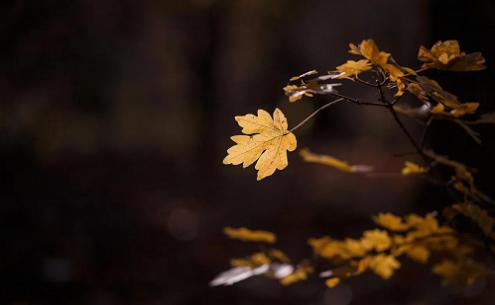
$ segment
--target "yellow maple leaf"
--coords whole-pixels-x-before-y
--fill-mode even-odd
[[[389,249],[392,243],[391,239],[387,232],[387,231],[380,230],[374,229],[376,230],[369,230],[364,232],[363,235],[362,242],[365,246],[366,248],[370,249],[374,249],[379,252]]]
[[[439,41],[433,45],[431,49],[428,49],[423,46],[421,46],[418,52],[418,59],[424,63],[422,68],[433,68],[441,70],[456,71],[476,71],[484,69],[485,60],[481,53],[477,52],[468,54],[461,52],[459,44],[457,40],[448,40],[446,41]]]
[[[245,135],[238,135],[230,137],[237,144],[227,149],[227,156],[223,159],[223,164],[231,164],[236,165],[243,164],[244,168],[256,162],[255,169],[258,170],[257,177],[258,181],[273,174],[277,169],[282,170],[288,166],[287,151],[294,151],[297,146],[297,141],[295,136],[292,132],[288,131],[288,125],[287,120],[283,113],[278,108],[273,112],[273,119],[270,114],[262,109],[258,110],[257,116],[253,114],[249,114],[242,116],[236,116],[235,118]]]
[[[419,175],[427,172],[428,170],[427,168],[423,167],[420,166],[412,162],[406,160],[404,168],[402,170],[402,175],[406,176],[409,175]]]
[[[373,217],[373,220],[379,225],[389,230],[394,231],[405,231],[409,229],[410,227],[407,223],[403,222],[402,218],[397,216],[390,213],[381,213]]]
[[[239,228],[225,227],[224,232],[229,238],[241,240],[241,241],[256,242],[275,243],[276,239],[276,235],[268,231],[256,230],[250,230],[243,227]]]
[[[355,60],[349,60],[345,63],[341,65],[336,67],[337,70],[341,72],[342,73],[337,76],[337,78],[348,78],[369,70],[372,68],[369,60],[362,59],[364,60],[353,61]]]
[[[345,172],[352,173],[359,173],[368,172],[372,171],[372,167],[365,165],[352,165],[346,162],[331,156],[312,153],[309,149],[305,148],[300,151],[299,153],[303,160],[307,162],[320,164],[329,166]]]
[[[401,264],[395,257],[391,255],[380,254],[375,256],[369,257],[369,268],[375,272],[378,275],[384,279],[388,279],[392,276],[396,269],[400,268]]]
[[[373,63],[379,65],[379,66],[383,66],[388,63],[387,62],[390,56],[390,53],[387,53],[379,50],[375,42],[371,39],[366,39],[368,40],[364,40],[360,43],[359,48],[360,54],[369,60]]]

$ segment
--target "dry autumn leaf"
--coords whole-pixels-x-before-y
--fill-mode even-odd
[[[401,173],[405,176],[410,175],[419,175],[427,172],[428,170],[427,168],[420,166],[412,162],[408,161],[406,161],[405,164],[404,168],[403,168]]]
[[[372,68],[369,60],[362,59],[364,60],[352,61],[354,60],[349,60],[345,63],[341,65],[336,67],[337,70],[341,72],[337,77],[338,78],[348,78],[369,70]]]
[[[392,276],[396,269],[400,268],[401,264],[394,256],[390,255],[379,254],[375,256],[369,257],[369,268],[375,272],[378,275],[384,279],[388,279]]]
[[[334,277],[334,278],[327,279],[325,282],[326,286],[330,288],[336,287],[340,282],[340,278],[338,278]]]
[[[430,50],[422,46],[420,48],[418,52],[418,59],[424,63],[422,68],[433,68],[441,70],[456,71],[476,71],[485,69],[485,60],[481,53],[477,52],[468,54],[461,52],[459,44],[457,40],[449,40],[445,41],[439,41],[433,45]]]
[[[328,155],[321,155],[312,153],[309,149],[305,148],[300,151],[299,153],[303,160],[307,162],[320,164],[328,166],[333,167],[339,170],[350,173],[360,173],[369,172],[373,170],[372,166],[362,165],[352,165],[346,162],[333,157]]]
[[[390,213],[381,213],[373,217],[374,222],[383,227],[391,231],[407,231],[410,227],[409,225],[402,220],[402,218],[397,216]]]
[[[237,239],[243,241],[253,242],[257,242],[274,243],[276,240],[276,236],[272,233],[267,231],[255,230],[257,231],[247,229],[243,227],[239,228],[225,227],[224,232],[229,238],[233,239]]]
[[[348,45],[350,48],[349,53],[363,56],[367,59],[372,63],[378,66],[389,75],[391,81],[394,82],[397,89],[395,96],[400,96],[404,94],[406,86],[402,78],[407,74],[415,74],[414,70],[407,68],[399,66],[392,58],[389,53],[384,52],[379,50],[375,42],[371,39],[361,41],[359,48],[353,44]]]
[[[258,172],[257,177],[258,181],[273,174],[277,169],[282,170],[288,166],[287,151],[294,151],[297,146],[297,141],[295,136],[292,132],[288,131],[288,125],[287,120],[283,113],[278,108],[273,112],[273,119],[269,113],[262,109],[258,110],[258,115],[250,114],[242,116],[236,116],[235,118],[245,135],[238,135],[230,137],[236,144],[227,150],[228,155],[223,159],[223,164],[231,164],[236,165],[243,164],[244,169],[245,168],[257,161],[255,168]]]

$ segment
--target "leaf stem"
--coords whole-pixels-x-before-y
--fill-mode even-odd
[[[345,100],[344,96],[335,100],[331,101],[324,105],[320,107],[313,112],[298,124],[289,130],[291,132],[295,131],[297,129],[302,126],[306,123],[317,114],[321,111],[335,104]]]

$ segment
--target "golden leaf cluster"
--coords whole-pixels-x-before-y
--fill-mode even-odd
[[[461,52],[459,43],[455,40],[448,40],[446,41],[439,41],[433,45],[431,50],[421,46],[418,52],[418,59],[424,63],[422,68],[433,68],[441,70],[456,71],[476,71],[484,69],[485,58],[478,52],[467,54],[465,52]]]
[[[423,166],[406,160],[400,174],[407,176],[420,175],[424,178],[446,188],[459,202],[443,209],[443,221],[436,211],[422,216],[413,213],[403,216],[386,213],[375,215],[373,220],[377,227],[365,231],[357,238],[336,239],[329,236],[307,239],[314,254],[313,259],[294,264],[283,251],[276,249],[263,249],[248,256],[231,260],[232,269],[222,273],[211,285],[228,285],[261,273],[286,285],[308,279],[322,264],[330,269],[319,273],[327,287],[333,288],[346,279],[369,271],[384,279],[390,279],[401,267],[403,257],[422,264],[432,263],[432,272],[442,277],[442,282],[447,285],[468,285],[477,280],[493,273],[483,263],[473,260],[476,251],[485,247],[495,253],[495,216],[486,207],[495,202],[476,187],[474,179],[475,170],[460,162],[423,148],[426,131],[435,119],[455,123],[477,142],[481,143],[479,133],[470,127],[481,124],[495,124],[495,113],[477,114],[480,104],[472,101],[462,103],[458,97],[444,89],[438,82],[422,74],[431,69],[450,71],[476,71],[484,69],[485,58],[478,52],[467,54],[461,50],[457,40],[437,41],[430,49],[421,46],[417,56],[423,65],[416,70],[399,65],[390,53],[380,50],[372,39],[364,39],[357,45],[349,44],[349,53],[362,57],[357,60],[348,60],[325,75],[314,70],[292,77],[283,89],[291,103],[300,101],[305,97],[323,96],[335,98],[319,108],[289,131],[286,116],[278,108],[271,114],[261,109],[255,114],[248,114],[234,117],[242,130],[242,134],[230,137],[236,143],[227,150],[223,163],[247,167],[255,163],[258,181],[272,175],[277,170],[282,170],[288,166],[287,152],[296,150],[297,141],[293,132],[322,110],[342,101],[359,105],[381,106],[390,111],[398,125],[407,136],[423,160]],[[348,173],[362,173],[366,177],[373,177],[372,166],[355,165],[330,155],[316,154],[305,148],[299,152],[304,161],[324,165]],[[335,83],[336,79],[350,80],[377,90],[378,101],[372,102],[342,95],[334,89],[342,83]],[[270,232],[228,227],[224,231],[228,237],[242,241],[274,244],[277,236]],[[412,118],[424,127],[422,138],[417,140],[399,118],[398,114]],[[469,222],[472,235],[468,236],[454,229],[459,220]],[[406,92],[418,99],[410,102],[400,99]],[[316,263],[315,257],[323,258]]]
[[[380,50],[376,44],[372,39],[362,40],[358,47],[352,43],[348,44],[350,48],[349,53],[362,56],[366,58],[366,62],[377,66],[386,73],[392,82],[394,82],[397,89],[395,96],[400,96],[404,94],[406,88],[406,84],[403,77],[409,74],[416,74],[415,71],[409,68],[398,65],[391,56],[391,54]],[[364,70],[360,72],[367,71]]]
[[[432,251],[453,253],[457,257],[472,250],[469,246],[460,244],[455,231],[449,227],[440,225],[436,217],[432,213],[422,217],[415,214],[411,214],[405,217],[400,217],[390,213],[377,214],[373,219],[377,224],[387,230],[376,229],[365,231],[360,239],[335,240],[327,236],[310,239],[309,244],[315,253],[338,267],[332,272],[333,278],[340,278],[329,282],[333,285],[338,284],[342,279],[360,274],[368,269],[384,279],[390,278],[401,265],[398,259],[401,255],[406,255],[411,259],[420,263],[427,263]],[[347,262],[347,269],[341,267]]]

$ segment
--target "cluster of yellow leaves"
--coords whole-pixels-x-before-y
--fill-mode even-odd
[[[251,230],[243,227],[239,228],[225,227],[224,232],[229,238],[244,241],[251,242],[255,242],[276,243],[276,235],[271,232],[267,231],[255,230]]]
[[[412,162],[406,160],[405,165],[401,172],[403,176],[412,175],[418,175],[426,173],[428,170],[427,168],[420,166]]]
[[[347,268],[339,267],[332,272],[333,277],[327,282],[327,286],[335,286],[344,278],[360,274],[369,269],[384,279],[390,278],[401,265],[397,258],[404,254],[414,261],[426,264],[432,251],[438,251],[461,254],[471,252],[471,247],[460,245],[454,231],[449,227],[440,225],[437,219],[433,214],[429,214],[424,217],[414,214],[404,217],[400,217],[389,213],[377,214],[374,218],[375,223],[387,230],[378,229],[365,231],[360,239],[335,240],[327,236],[310,239],[309,243],[315,253],[336,265],[348,262]]]
[[[309,149],[305,148],[299,152],[304,161],[312,163],[315,163],[333,167],[341,171],[351,173],[359,173],[368,172],[372,171],[372,167],[365,165],[352,165],[344,161],[338,159],[334,157],[327,155],[316,154],[312,153]]]
[[[269,113],[262,109],[258,110],[257,116],[253,114],[247,114],[243,116],[236,116],[235,118],[245,135],[238,135],[230,137],[237,144],[227,149],[227,156],[224,158],[223,163],[236,165],[243,164],[244,169],[245,168],[257,161],[255,168],[258,172],[256,180],[260,180],[273,174],[277,169],[282,170],[288,166],[287,151],[294,151],[297,146],[297,141],[295,136],[292,132],[288,131],[288,125],[287,120],[283,113],[277,107],[273,114],[273,118]]]
[[[457,40],[448,40],[446,41],[439,41],[433,45],[431,49],[428,49],[423,46],[421,46],[418,52],[418,59],[424,63],[422,68],[433,68],[441,70],[456,71],[476,71],[484,69],[485,58],[479,52],[467,54],[463,52],[461,52],[459,44]]]
[[[350,48],[349,53],[362,56],[366,58],[364,62],[360,64],[361,68],[365,63],[377,65],[387,74],[391,81],[395,83],[397,90],[395,96],[402,96],[406,87],[403,77],[409,74],[416,75],[415,71],[409,68],[398,65],[390,54],[379,50],[375,42],[371,39],[363,40],[363,41],[357,46],[351,43],[349,45]],[[349,65],[347,66],[351,67],[354,65]],[[363,70],[362,72],[367,70]]]
[[[432,252],[442,252],[447,257],[432,266],[432,272],[441,276],[444,284],[472,284],[475,280],[492,273],[487,267],[470,259],[474,248],[469,244],[464,244],[459,241],[457,232],[445,225],[440,225],[435,215],[431,213],[424,216],[413,214],[402,217],[389,213],[381,213],[373,217],[374,222],[384,229],[376,229],[364,231],[360,239],[349,238],[342,240],[337,240],[327,236],[309,239],[308,243],[316,254],[326,260],[336,268],[324,272],[319,276],[326,277],[330,276],[324,283],[329,287],[335,287],[344,279],[358,275],[369,270],[384,279],[388,279],[392,277],[397,269],[401,268],[400,256],[405,255],[414,261],[424,264],[429,261]],[[268,249],[262,252],[256,252],[246,257],[233,259],[229,262],[233,268],[249,268],[255,270],[264,267],[263,274],[271,278],[279,280],[282,285],[289,285],[299,281],[306,280],[315,270],[311,263],[304,261],[296,266],[290,265],[290,260],[285,253],[277,249]],[[477,223],[487,236],[494,238],[495,219],[490,216],[482,209],[473,205],[458,204],[451,207],[457,212],[463,214]],[[274,234],[266,231],[252,231],[244,228],[238,229],[226,228],[225,232],[229,237],[246,241],[260,241],[272,243],[276,240]],[[277,271],[285,268],[283,272]]]
[[[416,76],[416,82],[413,82],[408,85],[408,91],[415,95],[419,99],[424,102],[428,102],[430,96],[437,104],[430,110],[432,114],[437,116],[458,118],[467,114],[474,114],[480,103],[473,102],[461,103],[456,96],[446,91],[435,81],[424,76]]]

